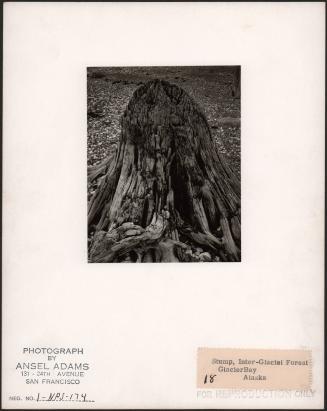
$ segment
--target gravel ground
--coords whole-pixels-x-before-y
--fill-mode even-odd
[[[205,113],[220,151],[240,179],[240,99],[232,97],[232,83],[234,79],[231,68],[225,67],[144,67],[100,68],[88,68],[87,75],[88,145],[87,149],[88,159],[88,166],[98,164],[112,151],[116,148],[120,133],[120,118],[135,89],[147,81],[156,78],[164,79],[181,87],[191,95],[200,106]]]

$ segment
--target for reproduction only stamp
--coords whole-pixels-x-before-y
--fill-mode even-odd
[[[214,388],[255,389],[284,390],[305,390],[311,388],[312,368],[311,351],[302,349],[279,350],[277,349],[241,349],[219,348],[199,348],[197,359],[197,388]]]

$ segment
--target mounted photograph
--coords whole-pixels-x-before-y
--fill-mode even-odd
[[[172,66],[166,67],[87,67],[87,147],[88,263],[150,262],[241,262],[241,105],[241,66],[236,66]]]

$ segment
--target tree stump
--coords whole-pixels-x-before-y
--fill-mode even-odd
[[[121,134],[115,157],[109,157],[97,167],[93,167],[89,174],[89,181],[101,177],[101,182],[88,204],[88,226],[91,239],[89,247],[89,261],[102,263],[109,262],[167,262],[200,261],[240,261],[241,232],[240,227],[240,188],[239,181],[218,152],[207,121],[202,111],[190,96],[183,90],[177,86],[161,80],[153,80],[136,89],[121,119]]]

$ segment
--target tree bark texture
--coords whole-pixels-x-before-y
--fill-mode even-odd
[[[218,152],[205,116],[199,107],[187,93],[177,86],[161,80],[153,80],[136,89],[121,119],[121,138],[114,157],[109,157],[99,165],[91,168],[88,175],[89,181],[100,178],[101,182],[88,204],[88,226],[91,239],[89,247],[89,262],[171,262],[194,261],[240,261],[241,254],[240,249],[241,243],[240,188],[239,181]]]

